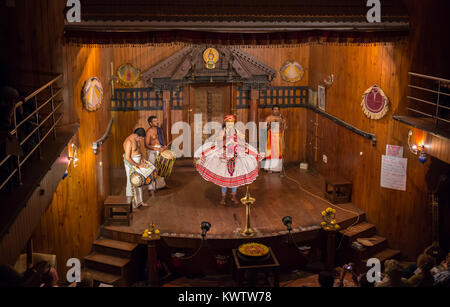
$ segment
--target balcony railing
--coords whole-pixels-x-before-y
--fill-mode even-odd
[[[37,150],[39,153],[39,157],[42,158],[42,147],[43,143],[51,133],[56,140],[56,127],[64,115],[56,113],[63,104],[62,95],[62,88],[57,88],[55,83],[62,78],[63,74],[59,74],[48,82],[27,96],[13,107],[13,120],[14,128],[8,133],[17,139],[22,155],[5,154],[0,163],[0,169],[9,161],[8,173],[1,178],[0,191],[16,176],[18,184],[22,184],[22,177],[24,165]],[[21,108],[22,110],[29,109],[28,113],[17,111]],[[18,115],[22,115],[21,119]]]
[[[409,72],[410,80],[408,86],[411,90],[410,95],[406,97],[411,101],[407,109],[416,115],[414,116],[424,117],[428,119],[428,121],[433,121],[435,130],[441,127],[439,126],[445,126],[450,124],[450,80],[435,77],[411,72]]]

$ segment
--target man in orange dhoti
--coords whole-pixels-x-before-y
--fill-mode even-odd
[[[263,168],[270,172],[281,172],[282,168],[283,142],[283,135],[286,128],[287,127],[286,122],[283,117],[280,113],[280,109],[278,105],[274,105],[272,108],[272,114],[267,117],[265,121],[267,124],[267,131],[266,154],[266,158],[263,162]]]

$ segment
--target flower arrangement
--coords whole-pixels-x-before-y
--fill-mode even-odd
[[[322,228],[327,231],[336,231],[340,229],[341,228],[336,222],[335,216],[336,210],[330,207],[329,207],[323,211],[321,213],[323,221],[321,224]]]
[[[160,232],[159,229],[156,228],[156,224],[152,223],[150,223],[148,228],[145,229],[142,235],[143,238],[148,238],[150,236],[155,235],[159,235]]]

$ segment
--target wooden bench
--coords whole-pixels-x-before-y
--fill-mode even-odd
[[[130,226],[132,217],[132,197],[126,196],[108,196],[104,203],[105,213],[105,225],[121,225]]]
[[[325,198],[329,200],[334,203],[346,203],[351,202],[352,184],[351,182],[341,178],[327,178],[325,181]]]

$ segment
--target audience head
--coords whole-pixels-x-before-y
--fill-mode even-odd
[[[420,254],[417,260],[417,267],[420,268],[421,271],[425,273],[432,269],[434,265],[434,262],[432,257],[426,254]]]
[[[447,270],[450,270],[450,252],[449,252],[446,257],[445,261],[444,262],[446,266]]]
[[[375,287],[375,283],[373,282],[369,282],[367,278],[367,274],[366,273],[362,273],[364,274],[361,274],[358,280],[359,286],[359,287],[364,288],[373,288]]]
[[[385,274],[389,276],[390,279],[401,279],[402,274],[402,270],[403,270],[400,264],[397,260],[393,259],[390,259],[385,261]]]
[[[11,267],[6,265],[1,265],[0,268],[0,288],[11,287],[17,287],[21,285],[21,275],[17,272]]]
[[[46,261],[42,261],[37,263],[30,269],[25,272],[24,277],[24,281],[23,285],[27,287],[40,287],[43,285],[47,287],[56,286],[58,278],[56,272],[56,270],[52,267],[50,263]]]
[[[326,288],[330,288],[334,286],[334,278],[332,274],[330,272],[326,271],[323,271],[319,273],[318,277],[318,281],[320,285],[320,287]]]

